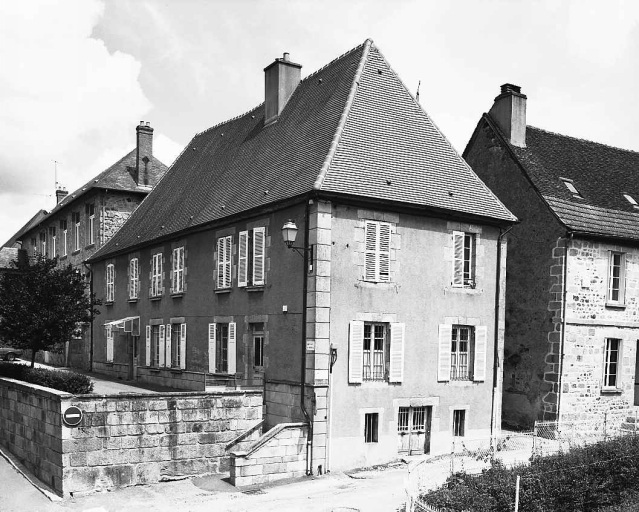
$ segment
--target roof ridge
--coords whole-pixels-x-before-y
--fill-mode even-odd
[[[368,38],[363,44],[358,46],[357,49],[364,47],[362,53],[358,67],[353,78],[353,82],[335,133],[325,160],[313,186],[315,190],[321,189],[323,183],[335,154],[354,101],[355,96],[359,86],[359,82],[369,55],[369,51],[373,44],[372,39]],[[344,54],[341,58],[347,54]]]
[[[527,128],[531,128],[540,131],[556,136],[563,137],[604,147],[617,150],[631,153],[635,154],[639,154],[639,151],[637,151],[599,142],[579,137],[571,136],[537,127],[531,125],[527,125]]]
[[[197,137],[208,132],[226,124],[237,120],[255,111],[264,105],[265,102],[263,102],[249,110],[226,120],[222,121],[217,124],[205,129],[205,130],[196,133],[191,140],[192,141]]]

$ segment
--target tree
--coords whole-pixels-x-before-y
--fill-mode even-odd
[[[92,316],[100,313],[93,307],[100,305],[100,301],[87,292],[87,284],[82,273],[70,266],[58,266],[57,258],[50,259],[43,256],[38,256],[30,261],[28,259],[12,261],[12,269],[0,276],[0,338],[16,348],[32,350],[31,366],[34,367],[36,352],[43,350],[49,350],[59,343],[67,341],[72,335],[79,322],[91,322]]]

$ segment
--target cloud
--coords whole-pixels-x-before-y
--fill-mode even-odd
[[[135,126],[153,107],[139,83],[141,63],[130,55],[122,52],[109,52],[102,41],[91,36],[104,11],[104,4],[96,0],[66,0],[62,2],[38,1],[0,3],[0,125],[0,138],[3,148],[0,159],[0,243],[7,239],[40,208],[50,209],[54,204],[54,160],[61,162],[58,168],[58,181],[70,190],[75,189],[135,147]],[[158,147],[176,145],[171,141],[162,141]]]

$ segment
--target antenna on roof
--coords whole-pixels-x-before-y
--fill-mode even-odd
[[[420,94],[419,92],[421,83],[421,80],[419,80],[418,86],[416,94],[416,101],[419,102],[419,98]]]
[[[54,164],[55,182],[55,190],[59,189],[58,188],[57,170],[57,166],[59,162],[57,160],[53,160]]]

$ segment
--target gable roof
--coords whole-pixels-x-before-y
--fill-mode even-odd
[[[526,147],[522,148],[511,145],[487,113],[485,117],[511,150],[531,181],[558,219],[568,230],[588,235],[639,240],[639,211],[623,196],[628,193],[639,203],[639,184],[636,177],[639,172],[639,153],[586,140],[558,134],[530,126],[526,126]],[[576,197],[565,184],[569,180],[578,191],[580,197]]]
[[[1,247],[4,248],[19,248],[18,240],[21,240],[22,236],[40,223],[42,219],[47,216],[47,211],[42,209],[41,209],[21,228]]]
[[[460,157],[411,95],[372,42],[368,40],[300,82],[276,122],[265,126],[263,104],[242,115],[197,134],[169,170],[164,178],[108,243],[92,256],[94,260],[163,238],[237,214],[313,192],[392,201],[434,211],[456,212],[495,223],[515,222],[515,218]]]

